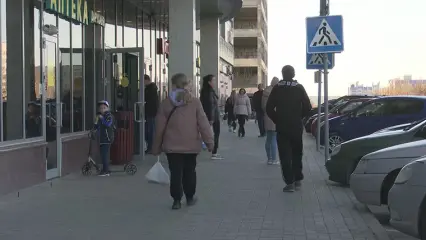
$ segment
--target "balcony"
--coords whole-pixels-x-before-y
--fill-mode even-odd
[[[257,49],[253,48],[238,48],[240,49],[235,49],[235,52],[234,57],[235,55],[234,66],[237,67],[257,67],[259,64],[258,56],[259,56]]]
[[[259,31],[258,26],[256,21],[236,21],[234,24],[234,29],[235,27],[234,33],[234,37],[240,38],[245,37],[258,37],[259,35]]]
[[[223,59],[229,63],[233,65],[234,63],[234,48],[231,44],[221,37],[220,36],[220,41],[219,56]]]

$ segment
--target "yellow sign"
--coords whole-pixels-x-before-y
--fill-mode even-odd
[[[124,75],[121,80],[121,86],[126,87],[128,87],[129,83],[129,80],[127,76],[125,75]]]
[[[48,67],[47,68],[47,74],[46,72],[47,80],[47,87],[51,87],[55,86],[55,68],[52,66]]]
[[[89,24],[89,14],[88,5],[86,0],[45,0],[45,6],[46,10],[49,10],[57,13],[63,16],[64,17],[78,22],[87,25]]]

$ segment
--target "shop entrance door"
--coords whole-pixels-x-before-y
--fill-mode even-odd
[[[143,48],[121,48],[117,49],[106,49],[105,68],[105,75],[106,79],[105,84],[105,89],[104,93],[105,97],[111,101],[111,108],[115,111],[129,111],[133,112],[135,124],[134,145],[134,154],[141,155],[143,158],[144,150],[144,101],[144,83],[143,79],[144,73],[144,53]]]
[[[60,141],[58,141],[61,127],[61,118],[60,114],[62,113],[61,109],[62,105],[60,101],[59,75],[59,60],[56,36],[46,36],[43,52],[43,72],[45,88],[44,87],[45,97],[45,102],[46,108],[45,112],[46,118],[46,139],[47,143],[46,154],[46,179],[51,179],[60,176],[60,159],[62,155],[60,151]]]

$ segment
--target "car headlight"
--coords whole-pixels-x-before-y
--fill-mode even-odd
[[[336,155],[340,152],[341,148],[341,144],[340,144],[336,146],[332,149],[332,151],[331,156],[335,156]]]
[[[394,183],[397,184],[403,184],[407,182],[411,177],[413,172],[413,162],[403,167],[399,173]]]

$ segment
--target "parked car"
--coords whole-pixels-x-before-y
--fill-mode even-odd
[[[388,131],[401,130],[407,127],[408,126],[412,125],[419,122],[423,121],[425,119],[421,119],[421,120],[416,121],[412,123],[407,123],[393,126],[385,128],[375,132],[375,133],[388,132]]]
[[[329,142],[332,147],[349,140],[368,135],[386,127],[407,123],[422,119],[426,117],[426,110],[425,105],[426,101],[426,97],[420,96],[393,96],[391,97],[381,97],[367,102],[347,114],[333,118],[329,120]],[[321,137],[324,133],[323,123],[321,123]],[[320,141],[322,146],[324,143],[324,138],[322,136]]]
[[[389,193],[389,204],[388,204],[390,211],[390,224],[396,229],[402,232],[417,238],[426,239],[426,157],[422,157],[404,166],[404,167],[399,173]]]
[[[363,103],[371,100],[374,98],[358,98],[360,99],[355,99],[349,100],[346,102],[333,108],[330,112],[328,117],[329,119],[342,115],[349,113]],[[317,129],[318,117],[317,117],[312,121],[311,128],[311,132],[315,137],[317,134]],[[322,113],[320,117],[320,123],[324,121],[325,117],[324,113]]]
[[[369,153],[385,148],[409,142],[417,141],[426,139],[426,133],[423,129],[426,124],[426,119],[420,123],[416,121],[403,129],[376,133],[359,138],[348,141],[335,147],[332,151],[330,159],[326,162],[325,166],[329,174],[329,180],[344,184],[349,184],[350,176],[356,167],[361,158]]]
[[[388,205],[388,195],[389,191],[393,185],[396,178],[401,169],[407,164],[420,157],[426,155],[426,140],[412,142],[398,145],[387,148],[365,155],[360,161],[350,178],[350,186],[356,198],[362,203],[372,205]],[[426,132],[425,127],[421,131]]]
[[[331,100],[327,101],[329,102],[329,110],[331,110],[337,106],[344,104],[350,100],[354,99],[365,98],[371,98],[375,96],[361,95],[347,95],[336,99]],[[306,132],[310,133],[311,131],[311,126],[312,122],[318,115],[318,108],[313,108],[310,113],[308,117],[304,118],[303,123],[305,127]],[[324,111],[324,104],[325,103],[321,104],[321,113],[325,112]]]

